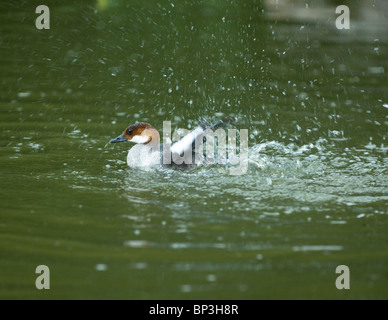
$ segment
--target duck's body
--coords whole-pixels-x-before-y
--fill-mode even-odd
[[[127,157],[127,164],[131,167],[150,167],[167,166],[176,169],[191,169],[202,163],[204,159],[202,154],[196,151],[196,147],[201,146],[204,138],[206,129],[213,129],[224,122],[218,121],[210,126],[202,124],[178,141],[173,144],[160,144],[160,135],[157,129],[147,123],[137,123],[126,128],[122,135],[110,141],[112,143],[130,141],[136,143],[129,151]]]

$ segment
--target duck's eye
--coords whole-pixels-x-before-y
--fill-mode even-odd
[[[128,135],[130,135],[134,132],[133,131],[128,129],[127,131]]]

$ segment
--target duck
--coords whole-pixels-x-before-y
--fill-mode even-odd
[[[136,144],[128,151],[127,158],[127,163],[129,167],[144,167],[148,168],[153,167],[168,167],[174,169],[191,170],[204,163],[206,156],[200,153],[199,148],[206,139],[206,130],[209,129],[213,130],[224,124],[225,120],[219,120],[208,126],[205,121],[179,140],[172,144],[168,143],[160,144],[160,136],[159,132],[155,127],[148,123],[140,122],[133,124],[126,128],[121,135],[109,141],[111,143],[131,142]]]

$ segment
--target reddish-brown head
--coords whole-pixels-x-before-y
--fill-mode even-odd
[[[136,143],[143,144],[147,144],[154,140],[159,140],[159,133],[154,127],[147,123],[137,123],[130,126],[124,130],[123,134],[116,138],[111,140],[110,143],[113,143],[129,141]]]

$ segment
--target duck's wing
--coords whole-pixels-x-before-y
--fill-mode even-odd
[[[185,151],[190,149],[194,152],[195,150],[196,142],[202,139],[201,143],[202,142],[206,141],[205,131],[208,129],[214,130],[219,127],[225,124],[233,122],[229,118],[225,118],[225,119],[217,121],[209,125],[206,120],[202,121],[200,125],[180,140],[171,145],[171,153],[179,154],[181,157]]]
[[[178,154],[181,156],[183,155],[185,151],[190,149],[190,147],[193,152],[195,148],[195,142],[200,139],[203,139],[204,135],[204,131],[207,129],[200,126],[199,126],[185,136],[180,140],[171,145],[171,153],[174,154]]]

